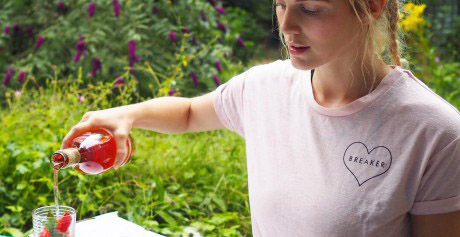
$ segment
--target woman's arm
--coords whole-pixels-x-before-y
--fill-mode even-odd
[[[85,113],[80,122],[74,125],[63,140],[62,144],[66,144],[68,139],[79,133],[83,132],[95,127],[101,127],[107,129],[113,134],[117,144],[125,144],[132,128],[140,128],[154,131],[162,133],[177,134],[191,132],[214,130],[224,128],[217,116],[212,103],[216,92],[212,92],[201,96],[193,98],[171,97],[162,97],[135,104],[102,110],[96,111],[92,111]],[[125,146],[117,146],[117,156],[114,168],[118,168],[126,154],[126,150]]]
[[[190,110],[187,129],[186,128],[186,132],[193,132],[214,130],[223,129],[224,127],[220,121],[218,117],[214,108],[213,102],[215,95],[216,91],[197,97],[191,99]]]
[[[460,211],[453,212],[440,214],[428,215],[411,215],[412,229],[413,237],[460,237]]]

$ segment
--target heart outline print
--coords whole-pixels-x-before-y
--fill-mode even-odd
[[[354,142],[348,146],[344,153],[343,158],[343,162],[346,167],[355,178],[359,186],[363,185],[365,183],[371,179],[375,178],[382,175],[388,171],[391,166],[392,161],[392,157],[391,152],[386,146],[380,146],[374,147],[370,152],[364,143],[360,142]],[[376,154],[372,154],[374,150]],[[347,166],[347,162],[349,163]]]

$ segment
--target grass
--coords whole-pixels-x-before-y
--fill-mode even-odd
[[[61,203],[75,207],[78,212],[78,220],[113,211],[118,211],[120,216],[158,233],[175,236],[180,235],[185,227],[191,226],[207,236],[251,236],[251,226],[247,188],[247,176],[244,140],[236,134],[223,130],[210,132],[176,135],[161,134],[150,131],[133,129],[132,134],[136,143],[136,151],[132,162],[116,171],[110,171],[94,176],[83,175],[72,169],[65,169],[60,172]],[[52,170],[49,160],[50,155],[60,147],[60,142],[70,128],[77,122],[86,111],[106,108],[129,103],[135,96],[135,83],[128,84],[120,90],[113,90],[109,84],[101,84],[81,90],[76,79],[71,85],[57,80],[51,80],[47,89],[31,90],[23,90],[21,96],[9,96],[8,107],[0,112],[0,174],[2,178],[0,182],[0,233],[21,236],[31,232],[31,211],[40,206],[53,205],[52,178]],[[84,95],[86,99],[82,102],[78,102],[78,94]]]

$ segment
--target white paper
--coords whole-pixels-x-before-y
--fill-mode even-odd
[[[76,237],[138,237],[163,237],[163,236],[150,231],[145,230],[144,228],[136,224],[119,217],[117,212],[113,212],[97,216],[88,220],[84,220],[76,223]]]

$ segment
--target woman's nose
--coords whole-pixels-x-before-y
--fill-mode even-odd
[[[286,10],[281,14],[281,18],[279,18],[280,22],[280,29],[283,34],[299,34],[301,33],[300,20],[298,16],[296,15],[297,13],[292,9],[288,8],[290,7],[286,7]]]

